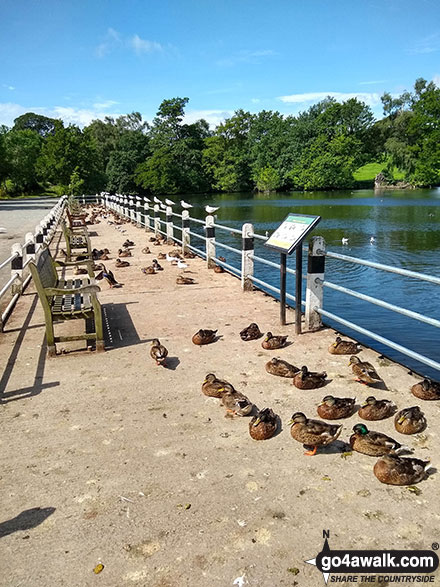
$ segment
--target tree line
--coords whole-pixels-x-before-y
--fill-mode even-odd
[[[173,98],[162,101],[154,120],[149,124],[136,112],[115,118],[93,121],[83,129],[73,125],[64,126],[62,121],[30,112],[15,119],[13,127],[0,126],[0,196],[12,196],[51,188],[57,193],[93,193],[105,190],[114,193],[166,194],[220,191],[249,191],[337,189],[355,187],[353,172],[366,163],[383,162],[384,174],[391,179],[394,167],[404,173],[406,181],[416,186],[431,186],[440,184],[440,90],[433,82],[417,79],[413,90],[394,97],[386,92],[382,97],[384,117],[377,122],[369,106],[353,97],[342,103],[328,97],[296,116],[284,116],[277,112],[264,110],[254,115],[241,109],[212,130],[204,119],[186,125],[184,118],[188,98]]]

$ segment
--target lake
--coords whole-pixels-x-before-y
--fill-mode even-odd
[[[440,188],[430,190],[386,191],[361,190],[351,191],[275,194],[227,194],[183,196],[193,204],[191,215],[197,218],[205,217],[204,206],[208,202],[219,207],[216,222],[240,229],[244,222],[253,222],[256,233],[272,232],[290,211],[321,216],[322,220],[312,234],[324,236],[327,250],[440,277],[439,257],[440,251]],[[328,258],[326,266],[326,280],[440,320],[439,286]],[[440,362],[439,329],[325,288],[324,309],[424,355]],[[10,255],[10,245],[14,242],[23,242],[25,233],[32,230],[56,202],[50,199],[0,201],[0,226],[7,228],[8,232],[0,235],[0,261]],[[346,333],[420,373],[439,380],[440,373],[344,328]],[[279,277],[277,271],[261,264],[255,263],[255,276],[278,287]],[[217,230],[217,239],[240,250],[242,244],[239,235]],[[256,254],[279,263],[279,255],[265,248],[262,242],[256,241]],[[240,256],[218,248],[217,255],[224,255],[230,265],[239,266]],[[287,291],[294,295],[294,276],[287,276]],[[288,266],[295,268],[295,254],[288,259]],[[202,249],[203,242],[193,238],[192,244]],[[7,270],[5,280],[2,272],[0,279],[4,282],[10,274]],[[342,238],[348,238],[348,244],[342,245]],[[338,330],[338,324],[326,321]],[[192,224],[192,231],[198,231],[198,227]],[[307,261],[304,254],[304,274]],[[180,196],[171,198],[178,203]],[[258,322],[258,317],[249,316],[254,320]],[[369,242],[374,235],[374,243]]]

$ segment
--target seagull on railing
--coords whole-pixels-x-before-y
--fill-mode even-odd
[[[187,210],[193,207],[194,206],[182,200],[180,202],[182,208]]]
[[[145,197],[144,196],[144,201],[148,203],[151,203],[151,200],[149,198]]]
[[[176,203],[168,199],[165,199],[165,204],[166,202],[167,206],[174,206],[175,204]]]
[[[349,239],[345,237],[342,238],[342,243],[343,245],[347,245],[349,241]]]
[[[154,202],[158,204],[162,204],[162,202],[155,196],[154,195],[153,200]]]
[[[220,208],[218,207],[214,207],[206,204],[205,209],[208,214],[213,214]]]

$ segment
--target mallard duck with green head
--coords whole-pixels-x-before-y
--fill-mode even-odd
[[[302,366],[298,373],[294,376],[293,380],[293,384],[299,389],[306,389],[304,390],[319,388],[325,385],[326,381],[327,373],[325,372],[312,372],[308,370],[307,366]]]
[[[412,394],[418,398],[424,400],[440,400],[440,383],[433,381],[429,379],[425,378],[424,380],[412,386],[411,389]]]
[[[354,413],[356,398],[343,398],[335,397],[331,395],[326,395],[317,408],[317,413],[321,418],[330,420],[346,418],[350,417]]]
[[[378,459],[373,469],[374,474],[379,481],[385,484],[396,485],[412,485],[421,481],[427,478],[429,474],[430,462],[415,458],[403,458],[396,455],[387,454]]]
[[[358,412],[359,417],[365,420],[370,421],[381,420],[389,417],[393,415],[396,409],[396,405],[392,401],[385,399],[378,400],[373,396],[369,396],[362,405]]]
[[[352,367],[352,371],[356,376],[358,382],[364,383],[369,385],[381,382],[382,380],[372,365],[368,362],[362,361],[356,356],[351,356],[349,363]]]
[[[328,350],[330,354],[339,355],[352,355],[357,353],[361,351],[360,346],[355,342],[341,339],[341,337],[337,336],[336,341],[329,346]]]
[[[205,379],[202,384],[202,391],[206,396],[220,398],[227,392],[235,390],[232,385],[226,381],[217,378],[214,373],[210,373],[206,375]]]
[[[267,332],[263,341],[262,342],[262,347],[267,350],[273,350],[283,348],[286,344],[288,336],[277,335],[273,335],[271,332]]]
[[[380,456],[391,453],[398,454],[403,451],[412,451],[407,447],[402,445],[390,437],[382,433],[374,431],[369,431],[366,425],[360,423],[353,426],[353,433],[350,437],[350,445],[354,451],[371,456]]]
[[[335,441],[339,436],[342,429],[342,425],[332,425],[319,420],[308,419],[302,412],[296,412],[292,417],[288,424],[291,425],[291,435],[294,439],[303,444],[306,448],[311,447],[305,454],[311,456],[316,454],[318,446],[325,446]]]
[[[394,421],[396,431],[407,435],[419,433],[425,429],[427,424],[425,416],[418,406],[403,409],[396,414]]]
[[[249,424],[249,432],[251,437],[256,440],[262,440],[271,438],[275,433],[277,431],[279,419],[272,409],[268,408],[264,408],[257,413],[252,419]]]
[[[266,371],[271,374],[281,377],[293,378],[299,371],[299,368],[285,361],[278,358],[272,358],[265,366]]]

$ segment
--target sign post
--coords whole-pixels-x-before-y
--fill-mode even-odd
[[[265,243],[265,245],[280,252],[280,324],[286,325],[286,266],[287,257],[296,249],[296,268],[295,307],[295,334],[301,334],[301,301],[302,279],[302,243],[307,234],[312,231],[322,218],[319,216],[301,215],[290,213]]]

